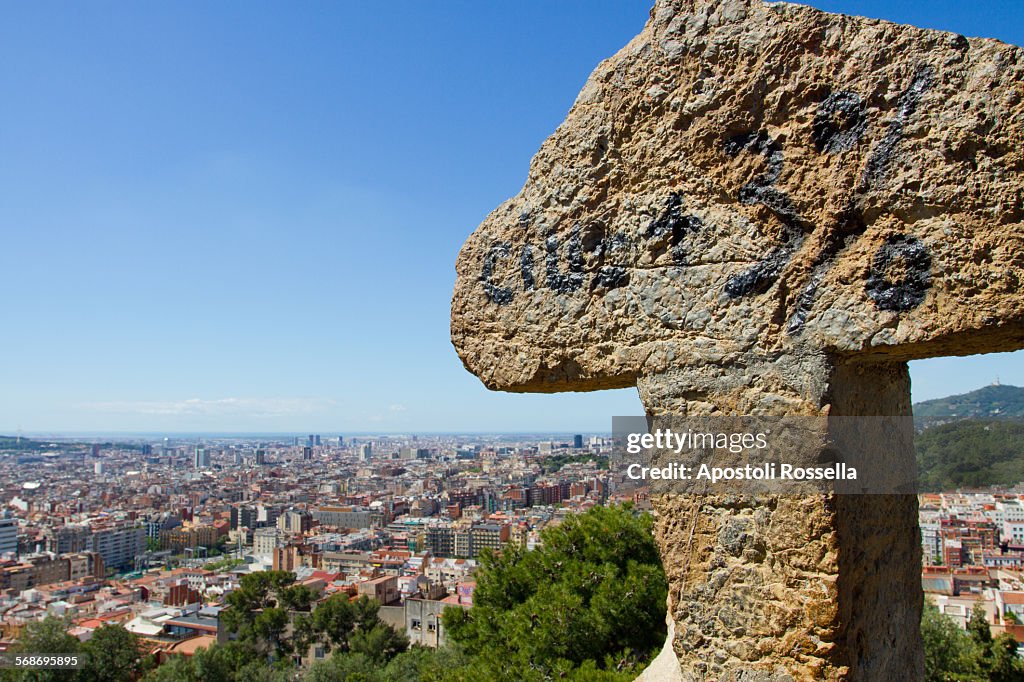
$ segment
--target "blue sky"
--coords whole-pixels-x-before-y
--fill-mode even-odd
[[[82,431],[608,430],[611,415],[641,413],[635,391],[550,395],[491,394],[463,369],[448,340],[448,312],[457,248],[491,209],[521,187],[532,154],[563,118],[592,68],[642,29],[649,1],[439,2],[8,3],[0,23],[0,232],[5,264],[0,272],[5,328],[0,343],[0,433]],[[898,4],[878,1],[814,0],[814,6],[1024,44],[1024,5],[1019,0]],[[1013,354],[913,364],[915,400],[970,390],[996,378],[1024,386],[1024,355]]]

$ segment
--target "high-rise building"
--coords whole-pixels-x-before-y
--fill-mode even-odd
[[[321,447],[321,437],[319,434],[315,434],[317,435],[314,435],[314,441],[313,445],[317,447]]]
[[[265,465],[266,461],[266,451],[263,449],[257,449],[255,452],[255,459],[254,461],[257,466],[261,466]]]
[[[406,460],[426,459],[429,458],[429,450],[424,448],[408,447],[401,447],[400,454],[401,459]]]
[[[97,476],[102,476],[104,473],[104,463],[101,461],[95,461],[94,464],[94,474]]]
[[[450,557],[454,556],[454,531],[450,526],[440,525],[428,527],[426,537],[426,543],[428,548],[435,557]]]
[[[90,534],[88,550],[96,552],[102,557],[105,566],[116,568],[125,568],[132,565],[136,556],[144,553],[146,544],[146,530],[143,526],[121,525],[94,528]]]
[[[510,528],[509,524],[484,523],[482,524],[474,524],[470,529],[470,551],[468,556],[477,557],[483,549],[490,549],[498,552],[504,544],[508,542]]]
[[[153,449],[151,444],[147,443],[142,445],[142,456],[149,456],[153,454]]]
[[[303,455],[302,457],[303,461],[308,461],[312,460],[312,447],[306,445],[303,449]]]
[[[283,511],[281,506],[266,504],[259,504],[257,507],[257,512],[256,525],[260,527],[267,526],[274,526],[277,520]]]
[[[278,529],[290,533],[304,533],[311,528],[312,517],[308,513],[293,510],[289,510],[278,517],[275,524]]]
[[[574,449],[581,449],[583,446],[583,437],[580,433],[573,436],[573,445]]]
[[[275,548],[279,546],[284,540],[284,533],[275,527],[266,527],[255,530],[253,537],[253,551],[255,555],[271,556]]]
[[[509,540],[510,528],[509,524],[493,523],[475,523],[469,526],[434,525],[427,528],[426,541],[427,547],[434,556],[447,557],[476,558],[484,549],[499,551]]]
[[[313,434],[309,434],[307,440],[307,445],[311,447],[314,446],[314,441],[315,437]]]
[[[17,533],[17,520],[6,513],[0,519],[0,556],[7,554],[17,555],[18,548]]]
[[[370,443],[365,443],[359,446],[359,460],[363,462],[369,462],[372,458],[372,447]]]
[[[91,530],[88,525],[76,524],[63,526],[47,531],[47,551],[59,554],[79,552],[89,549],[89,542],[91,534]]]
[[[372,514],[370,510],[362,508],[348,507],[323,506],[312,510],[312,518],[318,521],[321,525],[342,528],[370,528],[372,521]]]
[[[243,527],[250,529],[256,529],[258,522],[258,509],[251,507],[243,506],[241,507],[232,507],[230,511],[230,528],[233,530]]]
[[[197,446],[195,449],[194,461],[194,465],[196,469],[210,468],[210,455],[206,448]]]

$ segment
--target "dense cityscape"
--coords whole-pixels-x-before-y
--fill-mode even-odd
[[[264,571],[289,571],[321,599],[340,592],[373,598],[382,605],[380,617],[417,644],[436,647],[446,639],[439,617],[445,607],[473,605],[475,559],[486,549],[500,550],[511,543],[533,548],[543,527],[610,500],[607,464],[610,441],[602,437],[450,436],[324,437],[314,434],[303,437],[130,440],[115,443],[33,442],[30,449],[14,438],[0,462],[4,515],[0,522],[0,605],[4,642],[8,647],[26,624],[51,616],[68,617],[73,635],[85,642],[96,628],[117,623],[144,639],[157,658],[189,654],[227,636],[219,617],[225,595],[238,587],[241,575]]]
[[[1008,633],[1018,642],[1018,654],[1024,653],[1024,522],[1024,496],[1016,488],[1000,492],[963,492],[921,495],[919,516],[923,547],[922,585],[926,595],[943,613],[965,629],[976,608],[983,609],[993,634]]]
[[[323,598],[338,592],[368,596],[382,604],[381,617],[420,646],[437,646],[446,640],[439,616],[446,606],[472,606],[477,556],[486,549],[499,551],[510,544],[535,548],[541,528],[617,498],[606,467],[612,441],[601,436],[371,436],[350,438],[313,435],[283,438],[171,438],[100,443],[13,441],[0,461],[4,510],[0,523],[0,610],[5,644],[15,641],[21,628],[48,615],[67,617],[75,624],[71,634],[85,641],[100,626],[117,622],[148,641],[155,652],[187,655],[226,636],[218,618],[225,597],[246,573],[274,570],[289,571]],[[941,611],[965,628],[976,606],[982,605],[995,632],[1006,631],[1024,644],[1024,502],[1017,490],[920,495],[924,590]],[[646,508],[643,493],[632,492],[628,498]]]

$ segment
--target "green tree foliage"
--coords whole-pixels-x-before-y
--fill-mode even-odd
[[[1019,420],[963,420],[928,428],[915,436],[915,447],[918,463],[920,486],[923,491],[951,490],[961,487],[973,487],[1016,483],[1024,479],[1024,424]]]
[[[596,455],[588,453],[582,454],[566,454],[550,455],[540,459],[538,462],[542,469],[548,473],[553,473],[558,471],[568,464],[573,463],[585,463],[593,460],[599,469],[608,469],[609,463],[607,455]]]
[[[311,645],[318,644],[326,651],[335,650],[334,656],[311,667],[309,674],[316,680],[362,680],[372,682],[394,657],[407,649],[409,640],[379,619],[379,603],[363,596],[352,602],[346,594],[336,594],[312,607],[316,594],[303,585],[294,585],[294,575],[286,572],[266,572],[243,576],[239,587],[226,598],[232,608],[221,612],[229,629],[238,634],[238,640],[224,645],[214,645],[198,652],[190,659],[178,658],[161,665],[146,682],[274,682],[298,679],[300,672],[295,666],[293,658],[307,653]]]
[[[183,656],[174,656],[160,665],[144,678],[146,682],[202,682],[195,674],[194,658],[201,653],[197,651],[191,659]],[[211,677],[209,682],[220,682],[224,678]]]
[[[78,639],[66,633],[71,623],[66,619],[49,616],[42,620],[27,624],[19,636],[18,642],[10,651],[11,655],[24,654],[81,654],[81,644]],[[26,670],[4,669],[3,680],[22,680],[28,682],[52,682],[77,679],[77,672],[62,670]]]
[[[452,679],[451,675],[457,671],[464,669],[469,665],[469,661],[460,647],[450,645],[437,649],[415,646],[400,654],[391,660],[383,671],[383,678],[389,682],[441,682]]]
[[[145,650],[140,639],[120,625],[105,625],[95,630],[89,640],[81,648],[86,657],[86,668],[82,670],[83,678],[99,682],[130,682],[138,678],[149,665]]]
[[[91,639],[84,643],[66,633],[71,623],[66,619],[47,617],[43,620],[27,624],[11,654],[77,654],[83,657],[85,663],[80,669],[20,670],[10,669],[4,670],[3,679],[30,682],[130,682],[138,678],[150,664],[138,637],[119,625],[106,625],[94,631]]]
[[[361,654],[365,656],[376,664],[380,665],[390,660],[408,648],[408,639],[404,633],[400,633],[380,620],[369,627],[361,627],[352,634],[349,643],[350,650],[354,653]]]
[[[294,584],[295,574],[287,571],[268,571],[247,574],[241,577],[239,588],[228,594],[226,602],[229,607],[221,614],[228,632],[236,633],[239,640],[253,646],[259,653],[278,658],[288,657],[294,650],[292,640],[285,635],[291,621],[290,611],[308,611],[315,594],[307,586]]]
[[[218,572],[227,571],[245,563],[245,560],[241,558],[226,558],[209,562],[203,565],[203,569],[209,571]]]
[[[339,653],[325,660],[314,664],[304,678],[304,682],[383,682],[379,665],[367,656],[357,653]]]
[[[408,640],[404,634],[398,632],[379,619],[379,603],[364,596],[352,602],[346,594],[335,594],[318,604],[309,616],[296,618],[295,626],[297,647],[304,651],[312,644],[319,644],[325,651],[356,652],[364,655],[378,664],[386,662],[408,647]]]
[[[922,616],[921,630],[925,654],[925,682],[946,682],[952,680],[965,681],[978,679],[973,676],[976,672],[973,659],[974,647],[969,637],[949,618],[941,614],[935,605],[926,599]]]
[[[967,632],[973,641],[978,645],[987,649],[993,640],[984,607],[978,604],[973,610],[967,625]]]
[[[636,516],[629,507],[596,508],[543,531],[541,548],[531,551],[511,546],[501,554],[484,554],[478,574],[473,610],[447,609],[442,619],[452,643],[438,650],[409,646],[404,633],[395,632],[379,618],[379,603],[364,597],[353,601],[338,593],[313,606],[313,594],[294,584],[294,575],[282,571],[244,575],[240,587],[226,598],[230,606],[222,615],[229,629],[238,634],[238,641],[197,652],[191,659],[172,660],[151,673],[146,682],[275,682],[297,678],[300,672],[292,663],[292,657],[307,653],[313,645],[331,655],[313,664],[302,679],[306,682],[471,682],[514,679],[529,682],[558,679],[573,682],[631,682],[663,642],[667,586],[652,535],[650,516]]]
[[[214,644],[208,648],[198,650],[192,657],[174,656],[154,670],[144,678],[145,682],[288,682],[296,679],[296,670],[291,660],[279,660],[269,664],[256,648],[245,642],[230,642],[223,645]]]
[[[472,661],[464,679],[573,679],[580,670],[587,669],[590,680],[605,670],[607,677],[629,679],[659,648],[665,637],[664,623],[667,586],[651,531],[650,516],[637,517],[622,507],[597,507],[584,514],[571,516],[561,524],[542,531],[542,547],[533,551],[511,546],[500,555],[486,554],[482,557],[471,611],[447,608],[442,619],[451,639],[462,646]]]
[[[360,607],[350,601],[347,594],[334,594],[316,607],[310,620],[311,627],[315,637],[320,639],[326,651],[330,651],[332,647],[340,647],[345,651],[350,636],[354,629],[359,618]]]
[[[926,600],[922,617],[921,629],[925,654],[925,682],[1024,682],[1024,662],[1016,656],[1016,642],[1007,632],[993,638],[982,607],[976,607],[968,623],[967,632],[962,631],[952,620],[941,614],[935,606]]]

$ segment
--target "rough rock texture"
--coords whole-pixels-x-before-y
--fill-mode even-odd
[[[656,531],[670,585],[669,608],[675,623],[674,643],[684,680],[918,680],[924,676],[919,627],[922,600],[920,580],[921,552],[915,495],[807,495],[803,496],[667,495],[654,500],[657,517]],[[909,380],[905,362],[849,362],[822,369],[816,395],[803,386],[793,388],[779,382],[773,390],[738,397],[724,386],[698,398],[672,375],[644,378],[640,391],[651,414],[699,414],[716,411],[749,414],[910,415]],[[913,434],[909,421],[901,439],[886,442],[890,457],[913,458]],[[644,680],[672,679],[673,663],[660,660]],[[864,433],[865,440],[877,440],[872,433]]]
[[[490,388],[514,391],[590,390],[636,385],[649,414],[909,414],[905,361],[916,358],[1018,349],[1024,341],[1024,50],[1001,43],[757,0],[662,0],[641,34],[594,71],[566,119],[535,156],[524,188],[490,215],[460,250],[452,309],[452,340],[465,365]],[[905,497],[763,497],[755,499],[668,496],[657,501],[658,536],[669,577],[676,652],[684,679],[801,679],[896,680],[920,678],[918,545],[914,501]],[[893,446],[893,457],[911,457],[909,437]]]
[[[643,32],[593,73],[566,119],[535,156],[524,189],[494,211],[466,242],[459,255],[452,311],[452,338],[467,367],[493,389],[527,391],[583,390],[634,385],[639,377],[685,367],[730,366],[752,351],[774,357],[805,347],[842,355],[870,352],[896,360],[1017,348],[1023,341],[1024,298],[1018,295],[1024,271],[1024,51],[993,41],[826,13],[786,3],[691,1],[657,3]]]

